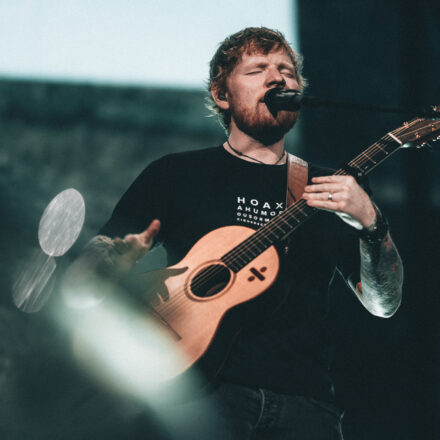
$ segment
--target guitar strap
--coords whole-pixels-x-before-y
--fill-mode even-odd
[[[305,161],[289,153],[288,152],[287,165],[287,178],[286,201],[286,209],[298,200],[300,199],[308,182],[308,163]],[[289,250],[290,242],[290,237],[288,237],[285,244],[284,253],[287,254]]]
[[[287,180],[286,203],[286,208],[290,207],[293,203],[300,199],[304,191],[304,187],[307,185],[308,179],[308,163],[305,161],[289,153],[288,152],[287,169]]]

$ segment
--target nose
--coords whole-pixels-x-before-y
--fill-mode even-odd
[[[268,74],[266,79],[266,83],[267,87],[284,87],[286,83],[284,78],[276,67],[272,67],[267,70]]]

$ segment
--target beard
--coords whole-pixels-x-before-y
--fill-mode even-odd
[[[233,119],[237,127],[243,132],[249,136],[267,146],[275,143],[282,139],[287,132],[293,127],[296,122],[298,116],[298,112],[279,111],[275,118],[264,103],[259,102],[256,108],[245,107],[240,103],[235,101],[231,95],[230,108],[231,120]]]

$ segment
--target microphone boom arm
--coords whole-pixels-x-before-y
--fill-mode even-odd
[[[440,111],[432,107],[411,108],[389,107],[353,103],[337,101],[302,95],[298,90],[283,90],[276,88],[271,88],[265,95],[264,100],[270,112],[275,116],[279,110],[292,111],[297,111],[303,105],[314,107],[331,107],[371,111],[404,114],[411,114],[411,115],[425,118],[440,119]]]

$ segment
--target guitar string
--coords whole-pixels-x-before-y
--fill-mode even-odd
[[[353,165],[357,165],[362,164],[367,162],[371,162],[375,165],[381,162],[376,162],[367,154],[375,151],[373,150],[380,151],[379,150],[385,153],[387,155],[381,160],[384,160],[388,154],[385,148],[387,146],[382,144],[378,143],[373,144],[373,146],[366,150],[366,152],[360,154],[356,160],[356,158],[350,162]],[[385,136],[380,140],[389,141],[396,141],[389,136],[386,138]],[[347,174],[344,170],[340,170],[334,173],[336,175]],[[278,227],[277,223],[281,223],[275,220],[270,223]],[[283,213],[279,216],[279,219],[283,220]],[[407,127],[403,127],[402,130],[408,129]],[[396,133],[399,134],[398,130],[395,130]],[[279,228],[285,233],[281,227]],[[413,122],[417,124],[417,121]],[[394,148],[397,149],[398,147]],[[287,213],[287,211],[284,212]]]
[[[367,154],[370,153],[381,151],[387,155],[381,160],[384,160],[388,155],[385,150],[380,144],[381,141],[396,141],[388,133],[385,136],[368,148],[349,163],[355,166],[362,165],[368,162],[372,162],[375,165],[382,161],[376,162]],[[256,257],[254,254],[251,260],[247,262],[248,257],[246,253],[255,248],[259,251],[258,255],[265,251],[268,247],[262,251],[256,246],[260,240],[260,237],[253,240],[251,238],[262,230],[260,229],[239,245],[237,247],[238,249],[234,252],[227,253],[226,255],[231,254],[227,257],[232,262],[239,254],[244,255],[243,259],[246,263],[246,265]],[[291,225],[285,222],[282,217],[284,215],[289,217],[288,209],[271,221],[268,225],[267,232],[263,231],[259,234],[257,234],[263,238],[269,238],[271,233],[270,229],[275,230],[272,225],[279,228],[285,236],[294,230],[292,229],[286,233],[280,225],[280,220],[287,224]],[[196,288],[201,286],[214,276],[218,274],[224,267],[213,266],[210,271],[209,269],[194,283],[193,287]],[[167,306],[178,307],[177,300],[181,293],[184,293],[185,289],[184,288],[179,292],[173,292],[175,300],[173,302],[170,295],[170,300],[161,304],[156,308],[166,313]],[[391,132],[393,134],[400,134],[401,131],[408,131],[409,126],[417,124],[420,120],[414,120],[406,126],[403,126]],[[296,208],[301,209],[307,206],[303,198],[291,207],[293,212]],[[334,175],[339,175],[348,174],[343,170],[339,170],[334,173]],[[305,213],[307,219],[314,211],[310,213]],[[181,300],[186,301],[186,295]],[[275,237],[279,240],[280,238],[275,235]],[[400,146],[396,146],[395,151]],[[294,218],[298,221],[294,215],[292,214]]]
[[[370,152],[374,149],[378,151],[378,150],[385,151],[381,146],[376,146],[376,144],[374,144],[372,150],[371,148],[369,152]],[[378,163],[373,160],[372,160],[368,154],[364,155],[368,162],[373,162],[374,164]],[[272,224],[272,223],[276,226],[281,225],[281,223],[274,219],[274,221],[270,223]],[[350,163],[355,164],[361,163],[361,162],[354,160]],[[340,175],[345,173],[340,171],[335,173],[335,175]],[[235,255],[231,254],[230,253],[229,258],[233,258],[234,256]],[[280,227],[284,235],[287,232],[285,231]],[[364,159],[361,155],[360,159],[361,161]],[[260,234],[264,237],[265,237],[265,234]],[[280,216],[280,219],[282,219],[282,216]],[[391,139],[390,139],[388,140],[393,140]],[[250,248],[250,246],[247,247]]]
[[[384,140],[388,141],[393,140],[389,135],[385,135],[379,142],[374,144],[363,153],[349,163],[359,165],[368,162],[373,162],[375,165],[380,162],[375,162],[367,155],[375,150],[377,151],[382,150],[383,152],[387,151],[379,145],[380,141]],[[219,270],[224,270],[223,267],[219,269],[215,267],[216,270],[212,270],[210,274],[208,270],[194,285],[195,287],[196,284],[201,285],[205,282],[210,278],[211,278],[215,271],[217,274]],[[247,247],[249,248],[246,251],[246,246],[241,249],[235,253],[240,253],[245,254],[255,244],[250,242]],[[400,134],[400,131],[404,131],[408,129],[408,126],[395,130],[391,133]],[[344,170],[339,170],[334,174],[337,175],[346,174]],[[233,259],[233,253],[228,257]],[[176,301],[173,301],[173,306],[175,306]],[[413,124],[415,124],[419,121],[414,121]],[[302,203],[303,208],[306,203]],[[274,218],[273,223],[277,223]],[[382,160],[383,160],[387,157],[385,156]],[[285,232],[281,227],[280,229]],[[165,303],[166,304],[168,305],[170,303]],[[182,293],[184,290],[182,288]]]
[[[354,160],[350,163],[355,164],[360,164],[365,163],[371,161],[376,164],[367,154],[363,157],[361,157],[365,155],[361,154],[363,155],[358,158],[358,160]],[[344,170],[340,170],[335,173],[337,175],[346,174]],[[387,137],[389,138],[387,139],[384,136],[384,140],[393,140],[391,137]],[[241,252],[245,254],[246,254],[246,250],[244,247]],[[179,308],[175,309],[176,313],[177,313],[181,312],[180,311]],[[382,147],[378,146],[379,149],[385,151]],[[206,281],[209,277],[205,276],[205,280],[201,281]],[[370,152],[374,149],[372,147],[369,152]],[[385,156],[382,160],[383,160],[387,157]],[[173,307],[175,304],[175,302],[173,302]],[[304,203],[302,203],[302,206],[304,206]],[[395,150],[398,148],[397,146]],[[186,300],[186,298],[183,299]]]
[[[361,165],[367,162],[372,162],[376,165],[380,162],[375,162],[367,155],[375,150],[378,151],[380,150],[384,152],[387,151],[379,145],[380,141],[385,140],[387,141],[394,140],[387,134],[378,142],[374,144],[363,153],[362,152],[359,156],[349,163],[353,165]],[[198,281],[194,283],[194,286],[201,285],[209,279],[212,278],[212,275],[216,275],[220,270],[224,270],[223,265],[220,269],[214,265],[214,269],[210,271],[208,270]],[[236,246],[242,248],[234,253],[246,254],[249,250],[253,246],[255,246],[255,243],[249,242],[248,246],[247,244],[248,249],[246,249],[246,246]],[[400,129],[395,130],[390,133],[400,134],[400,131],[404,131],[407,130],[409,125],[405,127],[401,127]],[[337,175],[346,174],[345,170],[339,170],[334,174]],[[174,292],[174,296],[178,295],[182,292]],[[169,300],[168,302],[161,305],[171,305]],[[228,257],[233,260],[233,253]],[[307,206],[305,203],[301,203],[302,207]],[[176,301],[171,302],[174,308]],[[417,121],[413,121],[413,124],[415,124],[419,121],[415,120]],[[280,227],[280,228],[285,235],[285,231]],[[274,220],[272,223],[277,223],[274,218]],[[253,256],[254,257],[247,264],[257,256]],[[387,157],[385,156],[382,160],[383,160]],[[304,202],[303,198],[300,200]],[[279,217],[283,214],[279,214],[281,215],[277,217]],[[252,237],[251,235],[248,239]],[[253,240],[257,241],[258,244],[258,240]],[[181,290],[184,292],[184,289]],[[400,147],[396,147],[396,149]],[[305,215],[311,215],[310,214]],[[265,234],[259,234],[264,235]],[[261,250],[260,251],[261,254]]]
[[[379,164],[376,162],[367,154],[375,151],[373,150],[379,151],[379,150],[386,153],[386,149],[384,149],[382,145],[375,143],[372,147],[366,150],[367,152],[366,154],[362,153],[358,158],[350,162],[352,165],[356,165],[363,164],[363,161],[369,162],[373,162],[374,165]],[[282,223],[274,219],[275,220],[270,223],[278,227]],[[286,210],[284,213],[278,216],[280,220],[284,220],[283,218],[283,214],[290,215]],[[343,170],[335,172],[335,175],[347,174]],[[298,209],[304,207],[304,205],[298,206]],[[388,139],[383,140],[394,140],[388,136]],[[284,235],[285,231],[280,227]],[[296,214],[299,212],[294,212],[292,214]],[[383,159],[387,158],[385,156]],[[296,216],[292,215],[294,218]]]

